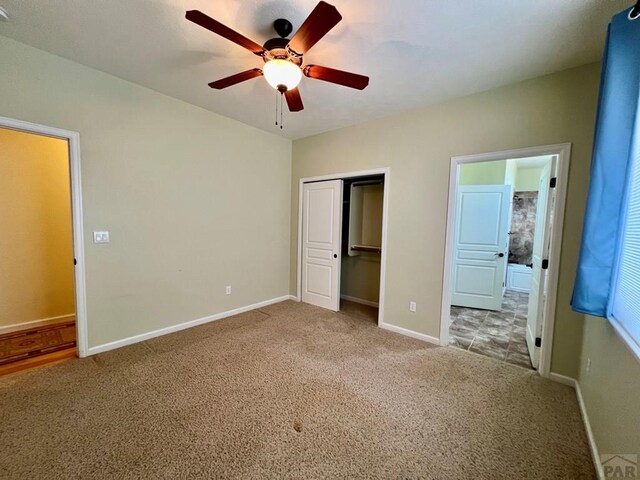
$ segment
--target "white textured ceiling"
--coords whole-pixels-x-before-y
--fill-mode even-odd
[[[332,0],[344,19],[304,57],[306,62],[352,71],[370,76],[370,86],[363,92],[303,77],[300,89],[306,110],[298,113],[286,113],[284,131],[274,127],[275,93],[261,77],[221,91],[211,90],[206,83],[260,65],[262,60],[240,47],[184,19],[187,9],[199,9],[259,43],[276,36],[270,25],[278,17],[290,19],[296,30],[318,1],[305,0],[0,0],[12,19],[0,24],[0,34],[67,58],[262,129],[291,138],[299,138],[526,79],[598,60],[601,56],[607,23],[613,14],[633,4],[633,0]]]

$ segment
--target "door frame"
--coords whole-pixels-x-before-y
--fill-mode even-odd
[[[0,116],[0,128],[4,128],[33,134],[67,140],[69,148],[69,162],[73,240],[73,250],[76,263],[74,270],[75,292],[77,353],[79,357],[86,357],[88,353],[88,341],[85,268],[82,193],[80,149],[80,137],[78,132],[70,131]]]
[[[378,326],[384,325],[383,317],[384,313],[384,305],[386,277],[387,239],[388,211],[390,184],[390,167],[332,174],[310,177],[299,178],[297,233],[297,285],[295,301],[301,302],[302,280],[302,224],[303,202],[303,184],[322,181],[339,180],[376,175],[384,175],[383,199],[381,257],[378,314]],[[342,234],[342,224],[341,226],[341,236]]]
[[[545,228],[553,227],[550,242],[550,250],[547,301],[545,305],[539,366],[538,371],[541,376],[550,377],[550,371],[557,296],[560,255],[564,218],[571,148],[571,142],[552,145],[533,147],[496,152],[451,157],[450,166],[449,191],[443,281],[440,333],[440,344],[446,346],[449,342],[449,326],[450,318],[452,257],[454,250],[454,243],[455,208],[459,182],[460,166],[466,164],[500,160],[516,159],[547,155],[558,155],[556,178],[556,200],[552,210],[553,216],[553,222]]]

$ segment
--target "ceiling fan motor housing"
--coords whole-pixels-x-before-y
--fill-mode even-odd
[[[286,48],[290,41],[287,37],[292,31],[292,23],[285,19],[278,19],[274,21],[274,28],[280,37],[267,40],[263,46],[265,53],[263,56],[263,60],[267,62],[274,59],[279,59],[288,60],[297,65],[302,66],[302,55],[292,55],[290,51]]]
[[[293,29],[291,22],[286,19],[280,18],[274,21],[274,28],[277,34],[282,38],[286,38],[292,33]]]

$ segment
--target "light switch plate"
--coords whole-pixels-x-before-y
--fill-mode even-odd
[[[103,244],[111,242],[110,241],[109,231],[94,231],[93,234],[93,239],[94,243],[99,244]]]

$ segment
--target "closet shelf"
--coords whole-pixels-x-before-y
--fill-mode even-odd
[[[352,245],[350,250],[356,251],[373,253],[377,253],[379,254],[382,252],[381,247],[376,246],[362,245]]]

